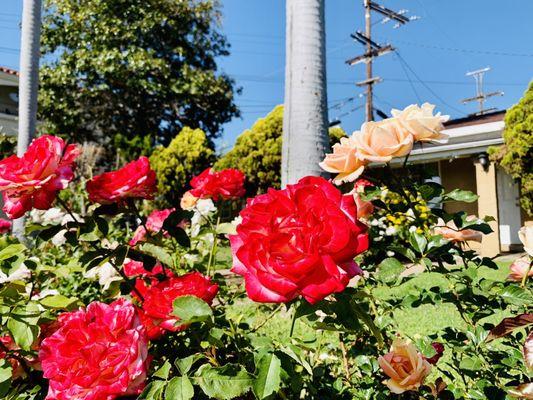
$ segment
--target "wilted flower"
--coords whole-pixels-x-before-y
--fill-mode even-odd
[[[510,273],[507,278],[508,280],[517,282],[521,282],[526,274],[528,274],[528,277],[533,277],[533,268],[530,268],[530,264],[531,262],[528,256],[516,259],[510,266],[509,269],[510,269]]]
[[[94,267],[89,270],[84,272],[83,275],[86,279],[93,280],[97,279],[99,284],[102,286],[104,291],[107,291],[112,283],[116,281],[120,281],[123,279],[120,275],[112,265],[111,263],[107,262],[101,265]]]
[[[443,236],[443,238],[454,242],[462,242],[471,241],[482,242],[482,233],[478,231],[471,229],[462,229],[460,231],[452,220],[445,224],[443,220],[439,219],[434,229],[435,234],[439,234]],[[471,216],[467,217],[467,221],[468,220],[476,219],[476,216]]]

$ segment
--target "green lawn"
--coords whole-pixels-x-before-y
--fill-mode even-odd
[[[446,326],[460,326],[464,323],[454,305],[448,303],[440,305],[426,304],[408,309],[400,309],[394,313],[394,319],[400,332],[408,336],[419,335],[430,335],[436,333]],[[374,295],[379,299],[386,299],[392,296],[397,297],[405,296],[419,288],[427,288],[448,285],[449,281],[439,273],[423,273],[398,286],[391,288],[385,287],[375,288]],[[259,306],[244,298],[237,303],[229,312],[230,318],[236,320],[246,321],[252,326],[259,324],[270,314],[271,306]],[[291,314],[282,309],[266,324],[259,331],[275,338],[288,336],[291,322]],[[491,280],[505,280],[508,273],[509,262],[498,262],[498,271],[483,267],[480,271],[480,275]],[[316,332],[305,323],[297,321],[295,328],[295,335],[303,339],[312,339],[316,337]],[[503,315],[496,315],[490,318],[496,322],[503,318]]]

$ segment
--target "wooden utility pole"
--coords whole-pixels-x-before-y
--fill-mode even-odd
[[[367,86],[366,105],[366,121],[374,121],[373,104],[373,83],[370,83],[372,79],[372,67],[373,57],[370,57],[366,65],[366,79],[368,82]],[[365,36],[370,39],[371,37],[371,17],[370,0],[364,0],[365,16]],[[369,39],[366,46],[366,51],[369,55],[372,50],[372,45]]]
[[[347,60],[346,63],[351,66],[362,62],[366,64],[366,79],[355,84],[360,87],[366,86],[366,121],[374,121],[373,92],[373,85],[382,81],[381,77],[373,76],[373,59],[380,56],[395,50],[390,44],[385,45],[381,45],[373,41],[371,36],[372,24],[372,10],[384,16],[382,22],[395,21],[398,27],[414,19],[418,19],[420,17],[413,17],[409,18],[403,15],[408,10],[403,10],[399,12],[395,12],[370,0],[363,0],[363,4],[365,11],[365,33],[358,31],[354,34],[349,35],[356,41],[365,46],[365,54]]]

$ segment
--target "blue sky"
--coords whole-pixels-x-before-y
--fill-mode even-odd
[[[488,66],[493,68],[485,77],[485,91],[503,90],[506,95],[490,100],[489,105],[503,109],[517,102],[533,75],[533,27],[530,20],[533,13],[533,2],[529,0],[517,0],[505,2],[498,0],[382,0],[381,4],[396,10],[409,9],[408,15],[417,15],[422,18],[395,30],[392,23],[374,25],[374,38],[381,43],[392,43],[400,54],[387,54],[377,60],[374,69],[376,74],[384,78],[384,82],[376,86],[375,106],[388,113],[391,107],[400,108],[412,103],[428,101],[436,104],[438,110],[455,118],[476,111],[476,104],[462,105],[459,100],[475,95],[474,79],[465,76],[466,72]],[[219,68],[234,77],[244,91],[236,100],[242,111],[242,119],[236,119],[225,125],[223,138],[219,144],[223,149],[231,146],[237,136],[276,105],[283,102],[285,4],[284,0],[222,0],[222,28],[232,46],[230,56],[219,60]],[[363,99],[357,96],[363,90],[355,86],[354,82],[364,79],[364,63],[349,68],[343,61],[362,52],[362,47],[350,39],[349,34],[364,26],[362,0],[326,0],[326,13],[328,92],[330,120],[340,118],[345,129],[350,132],[358,128],[364,119]],[[22,0],[0,0],[0,65],[18,68],[19,33],[18,29]]]

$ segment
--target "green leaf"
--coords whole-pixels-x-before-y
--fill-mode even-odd
[[[10,317],[7,322],[7,328],[11,333],[16,344],[24,350],[29,351],[32,345],[38,334],[39,330],[37,326],[30,326],[24,321]]]
[[[183,323],[204,322],[211,318],[213,314],[210,306],[203,300],[195,296],[188,295],[176,298],[173,303],[173,312],[172,314],[180,318],[180,324]]]
[[[169,374],[172,367],[172,366],[167,359],[164,364],[156,371],[153,373],[153,377],[157,377],[162,379],[164,380],[168,379]]]
[[[69,309],[80,301],[76,298],[69,298],[65,296],[61,295],[54,295],[52,296],[47,296],[40,300],[40,304],[41,304],[45,307],[55,309]]]
[[[198,354],[199,353],[180,359],[176,359],[174,362],[175,366],[177,367],[181,375],[187,375],[189,372],[193,364],[198,360],[204,357],[206,357],[202,354]]]
[[[376,339],[378,343],[379,348],[383,347],[384,339],[381,332],[377,326],[375,325],[374,321],[370,315],[361,307],[353,301],[349,301],[352,309],[356,315],[358,319],[364,322],[370,330]]]
[[[0,251],[0,261],[3,261],[16,256],[20,255],[26,248],[24,245],[20,244],[13,244],[6,247]]]
[[[4,359],[0,359],[0,398],[4,398],[10,388],[12,375],[12,369],[11,365],[8,360]]]
[[[530,292],[529,292],[524,289],[520,287],[515,285],[511,285],[504,288],[500,293],[500,295],[508,304],[523,305],[527,304],[527,305],[531,304],[531,296]]]
[[[140,250],[155,258],[164,264],[169,266],[173,266],[174,264],[172,256],[163,248],[159,246],[149,243],[144,243],[140,246]]]
[[[228,364],[222,367],[213,367],[209,364],[205,364],[196,372],[196,379],[203,392],[209,397],[221,400],[229,400],[243,395],[251,389],[254,379],[241,365]]]
[[[422,235],[416,232],[411,232],[409,236],[409,241],[411,245],[418,253],[423,254],[425,249],[427,245],[427,239]]]
[[[464,202],[471,203],[477,200],[479,196],[469,191],[459,189],[455,189],[444,196],[445,201],[446,200],[452,200]]]
[[[376,278],[380,281],[384,283],[392,283],[396,281],[401,273],[405,270],[405,268],[402,263],[395,258],[387,258],[379,264],[378,269],[376,274]]]
[[[191,382],[188,377],[184,376],[172,378],[168,384],[165,391],[165,400],[188,400],[194,398],[194,389]]]
[[[461,369],[463,369],[471,371],[477,371],[482,367],[482,363],[480,359],[478,358],[466,357],[461,360],[460,365],[459,365]]]
[[[162,400],[166,384],[166,381],[157,380],[149,383],[141,394],[138,398],[140,400],[142,399],[147,400]]]
[[[279,390],[281,381],[281,361],[275,354],[267,353],[260,360],[257,366],[256,371],[257,378],[254,381],[253,386],[253,390],[256,396],[260,399],[264,399]]]

